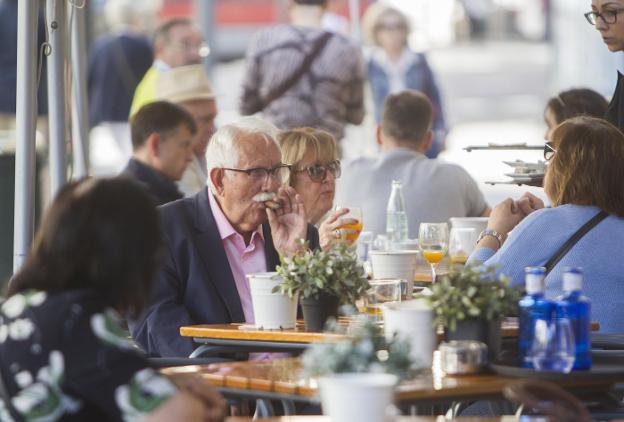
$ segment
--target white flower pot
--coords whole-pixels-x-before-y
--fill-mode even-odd
[[[407,297],[411,299],[411,293],[413,290],[413,285],[418,255],[418,251],[371,251],[369,254],[372,264],[373,278],[384,279],[404,279],[407,283]]]
[[[374,373],[345,373],[319,378],[319,384],[323,414],[329,416],[332,422],[388,422],[394,420],[394,410],[392,406],[394,399],[394,389],[399,380],[395,375]]]
[[[395,303],[387,303],[382,306],[384,321],[384,331],[387,339],[392,338],[393,334],[396,333],[403,338],[408,339],[411,345],[410,356],[413,361],[413,366],[417,368],[430,368],[432,365],[433,354],[437,344],[437,334],[433,324],[434,313],[431,307],[425,300],[419,299]]]
[[[254,323],[256,327],[261,327],[265,329],[285,329],[294,328],[296,323],[297,305],[297,297],[289,298],[288,296],[272,292],[273,288],[282,283],[282,278],[275,272],[249,274],[246,276],[249,280],[254,316]]]

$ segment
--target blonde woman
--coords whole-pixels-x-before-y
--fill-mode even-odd
[[[447,130],[444,117],[440,93],[432,71],[427,61],[425,54],[412,51],[408,46],[407,38],[410,32],[410,27],[407,17],[397,9],[381,3],[375,3],[368,8],[364,16],[363,25],[368,41],[372,46],[367,60],[368,78],[374,101],[376,122],[380,123],[384,101],[390,94],[395,94],[408,89],[420,91],[428,97],[433,107],[433,122],[434,140],[431,147],[425,154],[430,158],[435,158],[444,147],[444,140]]]
[[[323,219],[332,208],[335,194],[335,180],[341,176],[341,165],[338,159],[338,151],[335,138],[329,133],[322,130],[310,128],[300,128],[284,131],[278,137],[282,153],[282,162],[292,165],[289,184],[296,190],[303,200],[309,224],[318,225],[320,245],[322,249],[327,249],[338,240],[346,237],[348,229],[340,228],[346,224],[356,224],[357,220],[342,217],[350,211],[346,207],[330,213],[324,221]]]

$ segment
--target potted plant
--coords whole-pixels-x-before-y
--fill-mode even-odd
[[[484,342],[488,347],[490,357],[496,359],[500,351],[501,337],[501,321],[504,316],[511,316],[517,314],[517,304],[520,297],[520,290],[509,287],[509,280],[503,276],[497,276],[493,268],[485,268],[465,267],[440,278],[436,283],[431,286],[431,294],[423,297],[433,306],[435,323],[444,327],[446,341],[457,340],[474,340]]]
[[[302,306],[306,331],[321,331],[328,317],[337,315],[339,304],[352,304],[366,292],[370,286],[366,277],[365,271],[359,262],[354,251],[350,250],[348,245],[344,243],[339,243],[327,251],[318,250],[310,252],[305,242],[302,242],[304,252],[288,257],[281,257],[281,265],[277,267],[277,274],[282,277],[283,282],[273,290],[292,297],[298,294]]]
[[[330,329],[335,332],[349,333],[348,339],[335,343],[316,343],[305,352],[302,358],[304,375],[318,377],[323,413],[330,416],[333,421],[387,420],[388,407],[393,401],[395,387],[399,380],[408,378],[412,372],[412,362],[410,356],[410,340],[395,335],[389,338],[384,336],[381,329],[370,317],[360,316],[348,328],[334,324]]]

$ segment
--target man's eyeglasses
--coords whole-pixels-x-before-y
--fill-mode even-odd
[[[233,171],[247,174],[253,181],[264,182],[269,176],[276,178],[279,182],[283,184],[287,181],[290,174],[291,166],[286,164],[280,164],[270,168],[259,167],[247,169],[223,168],[225,170]]]
[[[543,150],[544,158],[546,161],[550,161],[553,157],[556,151],[557,150],[553,147],[551,142],[546,142],[544,146],[544,152]]]
[[[614,9],[610,10],[605,10],[602,12],[598,12],[592,11],[584,14],[587,21],[592,25],[596,25],[597,19],[600,17],[605,24],[615,24],[617,21],[617,17],[618,13],[624,10],[624,9]]]
[[[341,174],[341,166],[340,161],[336,160],[326,165],[316,164],[312,165],[296,170],[296,172],[306,172],[312,181],[319,183],[324,181],[327,175],[327,171],[331,172],[335,179],[339,178]]]

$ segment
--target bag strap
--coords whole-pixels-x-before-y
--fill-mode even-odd
[[[121,72],[122,80],[127,90],[131,92],[135,89],[139,81],[136,77],[132,71],[122,46],[119,37],[113,41],[112,46],[113,56],[115,61],[118,68]]]
[[[546,270],[545,275],[547,276],[550,272],[569,251],[580,239],[592,229],[609,215],[607,212],[601,210],[573,234],[555,253],[547,262],[545,265]]]
[[[327,44],[329,40],[333,35],[330,31],[325,31],[315,42],[312,50],[306,57],[298,69],[276,89],[269,93],[266,98],[260,100],[261,105],[260,110],[264,110],[269,104],[283,95],[299,81],[304,74],[308,72],[313,62],[319,55]]]

